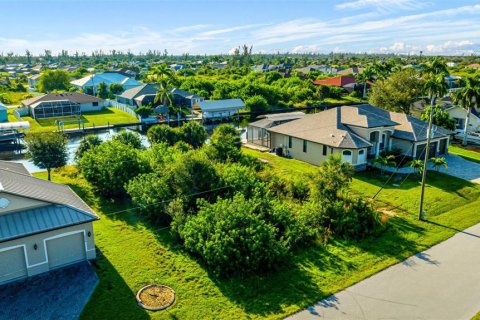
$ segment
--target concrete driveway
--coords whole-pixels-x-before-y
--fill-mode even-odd
[[[5,285],[0,287],[0,320],[54,320],[77,319],[98,283],[98,277],[88,262],[82,263],[40,275],[21,281]]]
[[[446,160],[448,165],[448,170],[442,169],[441,168],[441,172],[463,179],[471,181],[476,183],[480,183],[480,163],[476,163],[465,159],[456,155],[450,154],[446,156]]]
[[[362,319],[374,320],[385,319],[421,319],[454,320],[469,319],[480,310],[480,223],[429,249],[387,269],[332,296],[286,319],[295,320],[318,319],[347,319],[351,320]]]

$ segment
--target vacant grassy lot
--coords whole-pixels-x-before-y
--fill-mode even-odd
[[[0,94],[4,95],[7,102],[3,104],[10,105],[19,105],[21,101],[29,98],[33,97],[33,93],[23,92],[19,92],[10,91],[6,92],[0,92]]]
[[[243,278],[236,277],[221,279],[210,273],[195,259],[183,251],[171,235],[168,229],[154,229],[137,215],[128,202],[115,203],[98,197],[73,167],[54,172],[53,181],[69,184],[102,218],[94,224],[96,242],[100,256],[96,263],[100,283],[82,315],[82,319],[203,319],[280,319],[359,281],[385,268],[450,237],[458,231],[480,222],[479,207],[480,186],[444,174],[429,173],[426,202],[428,222],[419,222],[416,218],[416,204],[419,189],[417,178],[410,178],[398,187],[388,186],[378,197],[381,201],[377,206],[389,206],[397,215],[389,219],[389,227],[380,237],[357,242],[332,240],[327,246],[319,243],[297,250],[294,255],[274,272]],[[177,299],[174,305],[166,310],[155,313],[144,311],[136,305],[135,292],[143,286],[154,282],[170,286],[177,292]],[[277,157],[252,151],[245,151],[268,161],[278,170],[288,175],[294,175],[315,171],[315,167],[299,161]],[[357,175],[353,183],[355,190],[369,196],[373,195],[384,180],[367,174]],[[39,177],[46,178],[46,173],[39,173]]]
[[[83,113],[80,118],[76,117],[62,117],[43,119],[36,120],[28,116],[22,117],[25,121],[30,121],[30,131],[34,132],[51,131],[58,130],[58,125],[54,122],[57,120],[64,122],[64,129],[68,129],[79,128],[79,120],[81,120],[85,127],[104,126],[108,124],[114,124],[138,122],[138,119],[123,111],[113,108],[106,108],[105,110]]]
[[[458,155],[468,160],[475,162],[480,163],[480,148],[468,147],[468,149],[463,147],[459,145],[450,145],[448,151],[449,149],[449,153]]]

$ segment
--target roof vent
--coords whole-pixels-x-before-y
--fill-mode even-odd
[[[335,135],[334,134],[330,134],[330,137],[335,137]]]

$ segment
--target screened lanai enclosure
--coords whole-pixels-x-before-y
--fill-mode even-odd
[[[283,113],[263,115],[258,117],[260,120],[250,123],[247,128],[247,142],[253,144],[268,148],[271,148],[270,134],[267,129],[287,122],[303,118],[305,114],[301,112],[291,112],[289,113]]]
[[[81,108],[80,104],[67,100],[56,100],[54,101],[42,101],[35,103],[30,106],[30,113],[33,118],[38,119],[54,117],[77,116],[81,115]]]

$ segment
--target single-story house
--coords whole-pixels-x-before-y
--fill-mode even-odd
[[[37,86],[39,79],[40,81],[41,74],[36,74],[29,77],[28,78],[28,84],[31,88],[35,88]]]
[[[125,91],[121,94],[116,96],[118,102],[126,104],[135,108],[142,105],[146,105],[157,106],[161,104],[161,101],[155,102],[155,97],[159,87],[159,85],[154,83],[149,83]],[[204,100],[204,98],[198,95],[177,88],[171,89],[173,104],[176,106],[182,106],[190,108],[197,106],[199,102]]]
[[[8,122],[8,109],[1,101],[0,104],[0,122]]]
[[[225,99],[223,100],[208,100],[200,101],[199,104],[200,109],[202,112],[202,119],[207,120],[219,120],[231,118],[239,112],[239,110],[245,108],[245,103],[240,99]]]
[[[340,154],[343,160],[352,164],[356,170],[362,170],[366,168],[368,158],[373,158],[377,156],[383,151],[391,151],[396,150],[407,159],[421,159],[424,155],[426,147],[426,133],[427,123],[408,115],[402,113],[390,112],[368,104],[354,106],[343,106],[334,108],[314,114],[267,129],[269,135],[268,148],[280,148],[281,153],[312,164],[319,165],[331,154]],[[447,154],[450,131],[434,126],[429,153],[432,157]]]
[[[195,107],[199,106],[199,102],[204,101],[204,97],[189,92],[178,88],[175,88],[171,90],[173,97],[173,102],[175,106],[181,106],[186,107],[192,109]]]
[[[338,74],[341,75],[356,75],[363,72],[366,69],[364,68],[355,66],[353,67],[352,67],[338,71]]]
[[[468,68],[475,69],[479,70],[480,68],[480,63],[475,63],[467,65]]]
[[[259,116],[259,120],[248,124],[247,129],[247,142],[250,143],[265,147],[269,147],[269,133],[267,129],[287,122],[303,118],[306,114],[302,112],[291,112],[289,113],[284,113],[270,114]]]
[[[36,119],[40,118],[57,117],[79,115],[83,112],[87,112],[103,110],[105,107],[105,101],[100,98],[85,94],[76,92],[70,92],[66,93],[56,93],[48,94],[27,99],[22,101],[22,105],[28,108],[31,116]]]
[[[135,108],[144,105],[150,105],[155,106],[160,104],[160,102],[156,103],[155,104],[154,99],[158,89],[158,84],[152,83],[148,83],[126,90],[121,94],[116,96],[116,100],[121,103],[126,104]]]
[[[465,121],[467,113],[467,110],[459,106],[450,106],[444,110],[449,113],[450,117],[456,121],[456,132],[464,135],[465,127]],[[469,134],[474,133],[480,133],[480,108],[475,106],[471,108],[471,112],[469,117],[468,128],[467,130]]]
[[[30,175],[23,165],[6,161],[0,161],[0,179],[2,187],[0,191],[0,285],[16,280],[35,275],[76,263],[96,258],[92,222],[99,219],[90,207],[67,186],[36,178]]]
[[[313,81],[314,86],[315,85],[323,85],[340,87],[344,87],[349,84],[356,83],[356,78],[350,75],[345,75],[343,76],[338,76],[325,79],[317,80]]]
[[[77,88],[81,88],[85,92],[95,94],[97,86],[101,83],[105,83],[108,87],[112,84],[121,84],[124,90],[130,89],[134,87],[142,85],[142,83],[134,79],[118,73],[112,72],[105,72],[105,73],[89,75],[84,77],[80,79],[74,80],[70,82],[73,86]]]
[[[305,76],[308,72],[317,71],[326,74],[336,74],[343,69],[339,68],[325,65],[311,65],[301,68],[296,68],[294,71],[301,73]]]

